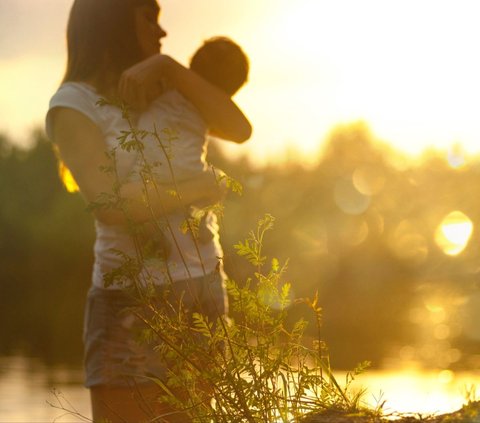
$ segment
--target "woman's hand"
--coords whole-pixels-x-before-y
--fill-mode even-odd
[[[119,83],[118,90],[120,98],[129,105],[138,110],[145,110],[150,102],[161,94],[162,90],[162,80],[164,77],[164,70],[167,63],[170,59],[167,55],[157,54],[146,59],[134,65],[123,72],[120,78]]]
[[[111,161],[105,153],[109,151],[101,131],[90,119],[80,112],[68,108],[58,107],[50,111],[53,131],[53,140],[57,146],[63,160],[72,173],[80,188],[81,193],[89,204],[96,202],[101,195],[105,193],[112,194],[112,188],[115,184],[115,180],[110,172],[101,170],[113,166]],[[183,209],[191,204],[203,203],[212,204],[222,200],[225,194],[224,186],[218,183],[212,171],[206,171],[194,179],[177,183],[182,202],[177,196],[173,196],[168,192],[176,188],[171,185],[163,187],[166,189],[156,189],[153,183],[145,185],[142,181],[126,183],[120,187],[120,197],[129,201],[125,203],[126,211],[109,208],[94,208],[94,213],[97,219],[107,224],[116,225],[123,225],[127,223],[127,216],[137,222],[146,222],[154,216],[160,217]],[[149,197],[149,205],[145,204],[145,197]]]
[[[184,203],[189,204],[193,204],[199,207],[203,207],[223,201],[226,195],[227,191],[226,185],[224,180],[219,178],[217,174],[211,170],[207,170],[194,179],[183,182],[181,187],[179,187]]]

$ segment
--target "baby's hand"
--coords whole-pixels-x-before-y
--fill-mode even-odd
[[[164,78],[163,74],[164,68],[171,59],[168,55],[157,54],[146,59],[132,66],[124,71],[120,78],[118,89],[120,98],[135,109],[140,110],[145,110],[151,101],[160,95],[163,89],[163,82]]]

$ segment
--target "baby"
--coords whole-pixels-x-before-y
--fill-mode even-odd
[[[207,168],[206,155],[209,129],[197,110],[191,103],[176,90],[167,88],[165,92],[152,102],[148,109],[139,118],[137,127],[150,133],[143,138],[143,152],[139,152],[137,159],[134,165],[131,178],[140,178],[143,173],[145,179],[153,178],[159,183],[169,183],[193,178]],[[206,80],[224,91],[227,95],[232,96],[244,85],[247,80],[249,69],[248,58],[239,46],[227,37],[214,37],[206,41],[194,54],[190,62],[190,68]],[[208,226],[212,216],[207,216],[200,226],[200,240],[211,235]],[[162,235],[156,233],[156,249],[162,249],[168,255],[168,248]],[[158,133],[158,137],[149,134],[154,130]]]
[[[155,128],[158,132],[159,139],[148,134],[143,140],[144,150],[139,156],[134,167],[134,175],[145,169],[145,164],[150,165],[156,180],[161,183],[170,183],[174,180],[180,181],[192,178],[206,169],[206,153],[209,129],[198,112],[192,104],[175,89],[167,89],[163,94],[153,101],[148,110],[141,115],[138,122],[138,129],[150,132]],[[248,58],[238,45],[226,37],[215,37],[206,41],[194,54],[190,63],[190,68],[205,79],[222,90],[230,96],[234,95],[247,80],[249,68]]]

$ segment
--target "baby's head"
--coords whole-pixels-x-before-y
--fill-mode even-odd
[[[197,50],[191,59],[190,64],[190,68],[209,82],[226,92],[230,96],[234,95],[247,80],[249,69],[249,62],[247,56],[239,46],[227,37],[214,37],[205,41],[203,45]]]

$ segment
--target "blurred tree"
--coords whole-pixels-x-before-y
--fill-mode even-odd
[[[93,228],[91,218],[84,210],[83,200],[77,195],[68,194],[62,186],[57,175],[55,158],[51,146],[40,131],[33,133],[34,140],[33,147],[25,151],[13,146],[3,136],[0,141],[0,197],[2,206],[0,210],[0,266],[3,270],[0,285],[0,318],[10,324],[0,326],[1,349],[4,353],[20,347],[51,360],[78,360],[81,353],[81,327],[85,292],[89,285],[92,257]]]
[[[292,292],[297,297],[313,296],[317,289],[324,309],[324,335],[329,344],[334,366],[349,368],[362,360],[369,359],[379,366],[386,360],[414,359],[439,368],[479,363],[478,348],[480,333],[472,323],[480,318],[476,300],[480,301],[478,279],[480,271],[478,246],[480,235],[477,230],[480,201],[473,191],[480,172],[479,159],[452,160],[446,153],[430,151],[418,162],[409,161],[373,136],[364,122],[335,127],[326,143],[316,166],[306,168],[295,162],[258,169],[245,158],[235,161],[228,159],[214,142],[210,147],[209,160],[242,183],[245,191],[241,197],[231,193],[226,200],[222,239],[227,273],[237,281],[243,281],[250,274],[231,246],[246,235],[267,212],[276,217],[275,227],[265,241],[265,253],[283,262],[290,258],[287,277],[292,283]],[[86,214],[84,202],[78,194],[69,194],[60,184],[52,148],[41,132],[36,132],[32,149],[21,150],[0,135],[0,318],[9,324],[0,325],[0,352],[5,353],[19,347],[50,360],[80,360],[82,316],[85,294],[90,284],[94,233],[91,215]],[[435,240],[435,234],[445,217],[454,210],[462,211],[474,227],[470,240],[458,255],[448,255]],[[300,307],[291,307],[292,321],[306,311]]]

